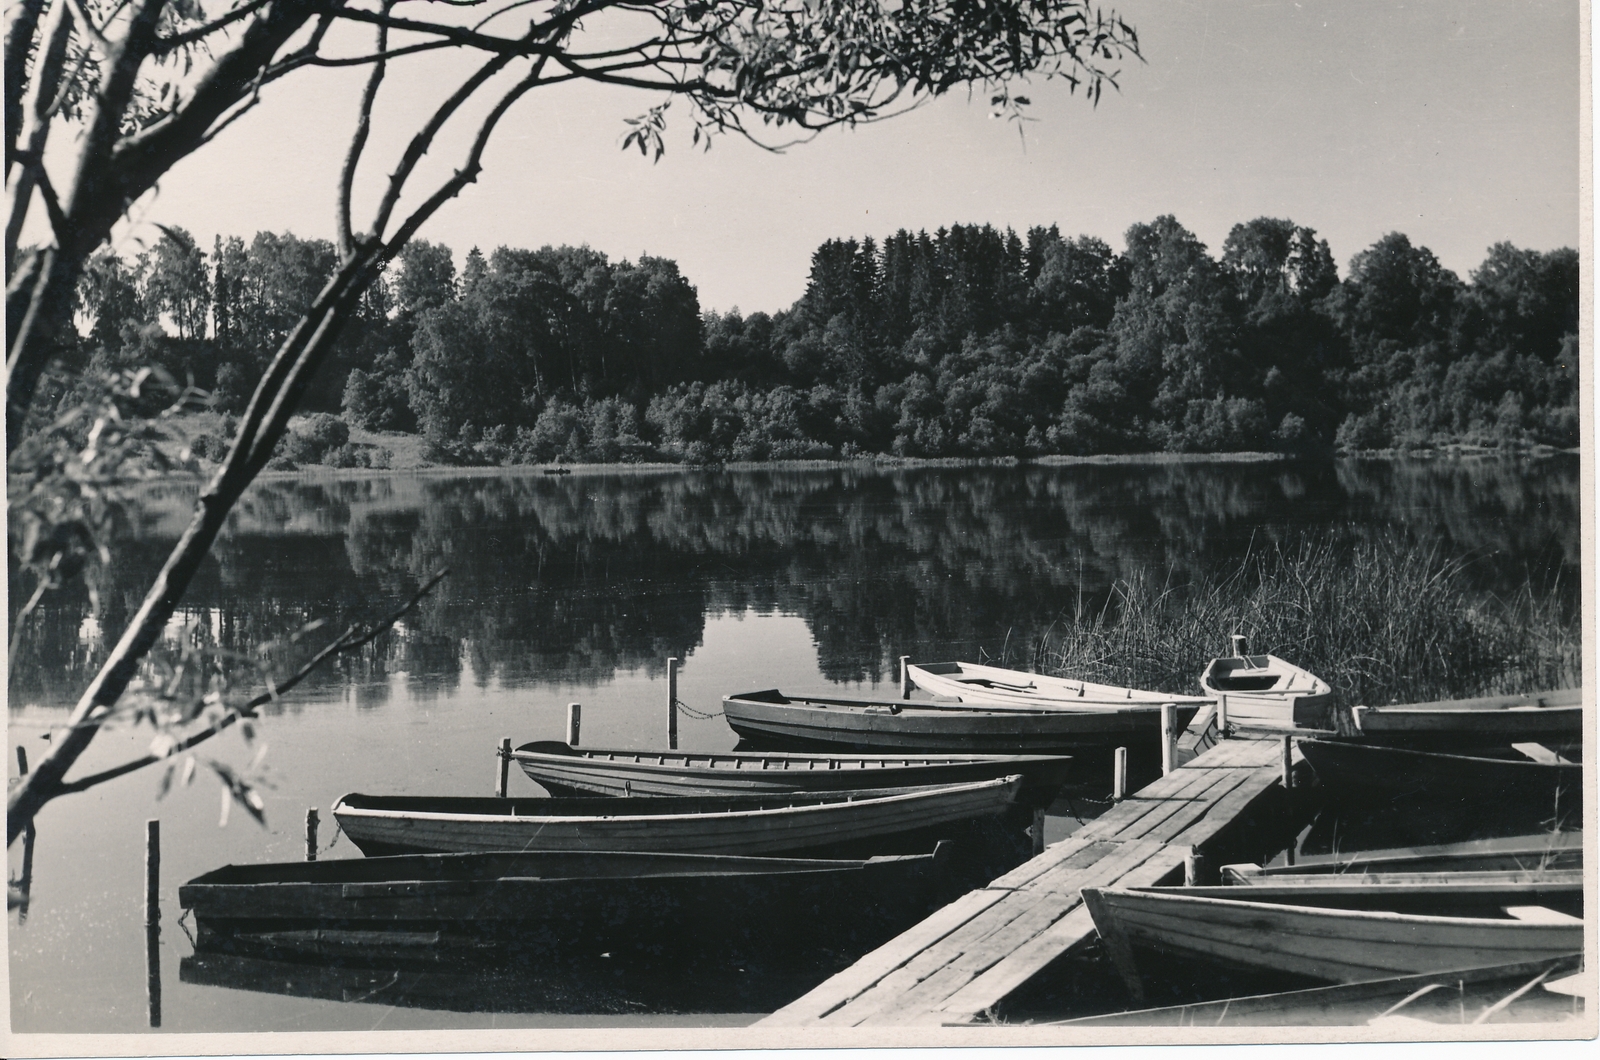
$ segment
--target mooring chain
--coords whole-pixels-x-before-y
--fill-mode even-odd
[[[673,700],[674,707],[691,717],[700,720],[708,720],[723,715],[723,710],[719,709],[713,712],[703,712],[689,706],[681,700]]]

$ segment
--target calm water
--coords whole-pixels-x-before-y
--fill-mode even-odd
[[[300,858],[304,813],[346,793],[489,794],[498,739],[560,738],[568,702],[582,701],[584,744],[665,746],[667,657],[682,658],[679,697],[698,712],[714,713],[723,694],[771,687],[872,692],[893,684],[896,657],[1024,659],[1054,616],[1140,570],[1185,577],[1314,528],[1404,533],[1471,560],[1470,575],[1485,591],[1558,583],[1569,597],[1578,584],[1580,507],[1577,458],[1522,461],[1100,465],[1045,468],[573,474],[398,475],[265,481],[242,503],[169,632],[199,627],[222,646],[248,648],[322,617],[337,627],[385,612],[441,566],[453,573],[392,635],[311,679],[267,713],[261,729],[265,830],[240,814],[219,828],[219,789],[205,774],[157,801],[158,776],[148,770],[55,802],[40,815],[27,917],[10,912],[12,1025],[19,1031],[136,1031],[149,1026],[142,902],[144,820],[159,816],[163,834],[162,1028],[166,1031],[743,1024],[821,979],[822,963],[708,964],[689,976],[601,963],[496,979],[365,970],[311,981],[270,968],[219,968],[196,961],[175,900],[180,882],[226,863]],[[36,759],[187,520],[193,486],[151,488],[129,512],[93,619],[83,598],[66,598],[40,609],[12,666],[9,736]],[[151,733],[128,729],[99,736],[75,776],[142,754]],[[719,717],[680,719],[682,747],[726,750],[736,739]],[[203,747],[204,756],[244,768],[254,753],[232,732]],[[324,823],[324,857],[356,856]],[[75,1000],[86,983],[100,1000],[90,1009]],[[21,842],[9,853],[12,878],[22,873]]]

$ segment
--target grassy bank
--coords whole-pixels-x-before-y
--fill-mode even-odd
[[[1530,583],[1509,599],[1476,592],[1468,585],[1466,562],[1443,557],[1439,547],[1391,537],[1358,543],[1316,533],[1295,545],[1256,551],[1238,565],[1177,586],[1148,575],[1117,583],[1103,607],[1071,610],[1052,626],[1034,652],[1038,670],[1112,683],[1177,691],[1197,689],[1196,678],[1210,658],[1227,653],[1229,633],[1245,633],[1251,653],[1273,653],[1324,677],[1346,704],[1412,702],[1575,686],[1581,683],[1581,622],[1575,610],[1562,607],[1553,586],[1542,592]]]

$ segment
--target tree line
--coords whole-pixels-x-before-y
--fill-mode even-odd
[[[589,247],[471,250],[458,274],[450,248],[414,239],[363,297],[304,398],[332,452],[348,435],[328,426],[421,432],[438,460],[466,463],[668,459],[694,463],[893,454],[908,457],[990,457],[1139,452],[1318,451],[1447,445],[1577,445],[1578,254],[1567,248],[1542,253],[1497,243],[1465,282],[1399,232],[1354,255],[1342,280],[1327,242],[1293,221],[1263,218],[1234,226],[1217,257],[1170,215],[1129,227],[1121,253],[1093,236],[1064,237],[1055,225],[1019,233],[983,225],[824,242],[813,254],[806,292],[788,311],[702,313],[695,287],[668,258],[613,261]],[[334,245],[288,234],[218,239],[209,253],[174,227],[133,259],[102,251],[89,261],[79,293],[80,344],[71,367],[89,374],[153,364],[212,393],[220,410],[241,411],[274,352],[336,268]],[[278,462],[319,458],[317,447],[292,436]],[[60,401],[71,401],[71,370],[59,379]]]

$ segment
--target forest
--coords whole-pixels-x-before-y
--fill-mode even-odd
[[[414,240],[362,300],[333,357],[321,368],[273,465],[382,466],[378,447],[352,444],[350,430],[421,433],[430,460],[451,464],[673,461],[693,464],[790,459],[1034,457],[1053,454],[1269,451],[1300,455],[1389,448],[1577,446],[1579,257],[1572,248],[1538,252],[1497,243],[1465,282],[1399,232],[1352,256],[1342,280],[1327,241],[1288,220],[1262,218],[1233,226],[1217,257],[1171,215],[1129,227],[1121,253],[1093,236],[1064,237],[1055,224],[1018,233],[982,224],[827,241],[814,251],[804,296],[778,313],[702,312],[695,287],[668,258],[613,261],[589,247],[471,249],[458,270],[450,247]],[[336,267],[333,244],[283,233],[217,239],[209,253],[181,228],[164,228],[158,242],[131,258],[103,250],[90,261],[78,292],[78,344],[63,353],[36,416],[67,405],[99,376],[150,366],[208,392],[218,412],[240,412],[273,353]],[[217,433],[196,439],[196,454],[219,460],[228,440]]]

